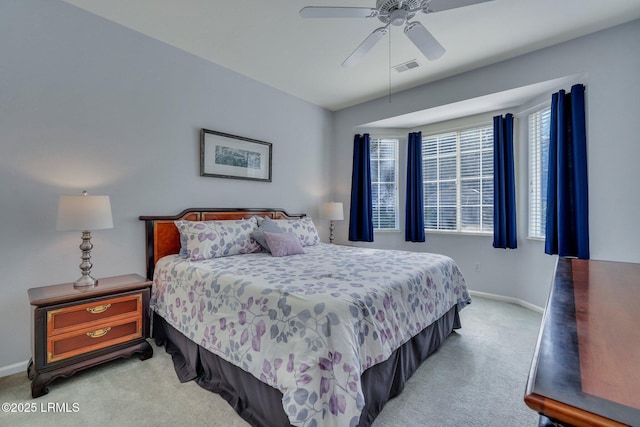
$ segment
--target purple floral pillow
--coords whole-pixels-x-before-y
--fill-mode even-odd
[[[296,235],[302,246],[313,246],[320,243],[320,239],[315,225],[310,217],[305,217],[295,220],[273,220],[279,227],[285,231],[294,233]]]
[[[257,227],[257,219],[253,217],[249,219],[222,221],[174,221],[180,233],[181,246],[186,248],[186,255],[190,260],[194,261],[255,252],[259,252],[261,247],[250,235]]]
[[[248,219],[228,220],[222,220],[214,221],[216,229],[221,239],[219,250],[216,256],[220,257],[241,254],[260,252],[263,248],[251,237],[251,233],[258,228],[257,217],[254,216]]]
[[[297,236],[293,233],[288,232],[284,233],[276,233],[264,232],[264,237],[272,255],[273,256],[279,257],[305,253]]]
[[[186,248],[186,256],[193,261],[197,261],[207,259],[211,259],[216,257],[220,247],[220,236],[216,229],[215,225],[213,221],[191,221],[182,220],[174,222],[180,233],[181,243],[184,242],[183,248]]]

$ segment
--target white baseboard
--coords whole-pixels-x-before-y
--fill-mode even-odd
[[[470,296],[476,296],[515,304],[531,310],[542,314],[544,312],[544,308],[535,305],[523,300],[516,298],[508,297],[500,295],[488,293],[477,291],[469,290]]]
[[[0,378],[22,372],[27,376],[27,369],[29,361],[25,361],[23,362],[19,362],[8,366],[0,367]]]

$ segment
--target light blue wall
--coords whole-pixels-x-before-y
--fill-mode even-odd
[[[640,220],[640,193],[635,186],[640,180],[640,139],[640,81],[637,76],[640,69],[640,20],[629,23],[571,41],[394,95],[345,109],[335,113],[335,135],[332,153],[334,199],[349,205],[353,135],[359,131],[358,126],[370,122],[563,77],[584,74],[583,82],[587,87],[587,104],[591,255],[593,259],[640,262]],[[543,242],[526,240],[527,218],[527,172],[526,139],[520,138],[516,145],[517,152],[519,244],[518,250],[493,250],[491,237],[428,234],[426,244],[404,243],[404,233],[376,233],[375,242],[367,246],[445,253],[453,257],[458,262],[472,290],[500,295],[521,300],[540,307],[545,305],[556,258],[544,255]],[[348,221],[341,221],[336,226],[336,241],[347,242]],[[400,180],[404,180],[404,162],[400,166]],[[402,159],[407,145],[401,145]],[[401,192],[400,207],[404,206],[404,198]]]
[[[87,190],[93,195],[110,195],[115,228],[93,232],[93,272],[95,277],[132,273],[145,274],[144,226],[138,219],[139,215],[174,214],[187,207],[282,207],[293,213],[306,212],[317,218],[319,204],[329,198],[329,141],[332,134],[332,113],[301,100],[57,0],[1,0],[0,5],[0,219],[0,342],[0,369],[27,360],[30,355],[30,309],[26,293],[29,287],[68,282],[79,277],[80,233],[55,231],[57,196]],[[273,183],[199,177],[199,129],[203,127],[273,143]],[[324,236],[327,224],[316,221]]]
[[[639,225],[640,195],[633,185],[640,180],[638,136],[640,132],[640,87],[638,83],[640,20],[396,95],[332,113],[57,0],[1,0],[0,5],[0,284],[0,341],[12,344],[0,346],[0,371],[29,358],[30,315],[27,288],[75,280],[79,274],[79,233],[54,231],[57,199],[60,194],[78,194],[83,189],[111,196],[115,229],[94,232],[93,271],[97,277],[133,272],[144,274],[143,228],[138,215],[170,214],[189,206],[242,207],[282,207],[294,212],[309,212],[316,220],[318,203],[331,199],[343,201],[348,216],[352,141],[355,125],[565,76],[586,73],[588,120],[592,257],[640,262]],[[377,235],[375,246],[447,253],[459,263],[472,289],[520,299],[543,307],[555,259],[542,254],[542,244],[521,239],[518,251],[492,250],[490,237],[431,236],[425,245],[406,244],[400,234]],[[198,133],[201,126],[274,143],[273,183],[248,182],[199,177]],[[346,242],[348,220],[336,222],[338,242]],[[524,236],[525,224],[522,215],[527,206],[520,199],[520,236]],[[527,191],[521,175],[519,184],[520,194]],[[327,224],[315,221],[325,236]],[[519,169],[524,168],[521,146]]]

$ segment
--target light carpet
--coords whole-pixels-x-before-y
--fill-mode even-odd
[[[452,427],[521,426],[537,426],[538,415],[524,404],[523,399],[526,382],[541,320],[540,314],[513,304],[475,297],[473,303],[461,312],[462,328],[453,333],[439,350],[426,360],[407,383],[402,394],[388,403],[371,427],[402,426]],[[8,402],[15,407],[26,406],[36,411],[27,413],[0,412],[0,426],[100,426],[106,424],[121,426],[194,426],[247,427],[247,423],[239,417],[223,399],[192,382],[181,384],[175,374],[170,356],[154,345],[154,357],[142,362],[136,357],[118,360],[79,373],[69,378],[57,379],[49,385],[49,394],[37,399],[30,399],[30,385],[26,372],[0,378],[0,403]]]

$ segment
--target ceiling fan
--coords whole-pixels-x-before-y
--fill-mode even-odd
[[[428,60],[435,60],[439,58],[445,53],[445,49],[427,29],[418,21],[408,22],[419,13],[428,14],[490,1],[492,0],[376,0],[376,8],[352,7],[334,7],[310,6],[302,8],[299,13],[303,18],[377,18],[385,25],[374,30],[346,59],[342,64],[343,67],[352,67],[368,53],[373,47],[388,31],[390,25],[397,26],[405,25],[404,32],[407,36]]]

